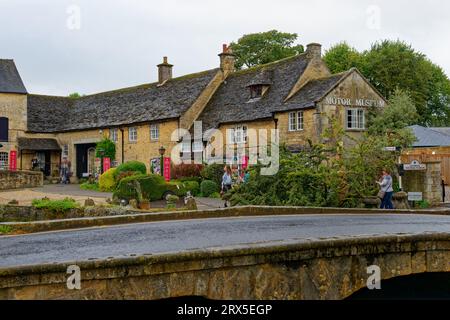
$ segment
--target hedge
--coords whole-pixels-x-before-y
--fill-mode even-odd
[[[216,182],[209,180],[205,180],[201,183],[200,188],[201,192],[204,197],[208,197],[215,193],[219,192],[220,189],[218,184]]]
[[[144,175],[148,172],[147,171],[145,164],[141,162],[137,161],[128,161],[118,166],[114,174],[114,179],[115,177],[116,182],[118,182],[117,179],[120,175],[121,173],[126,172],[136,172],[140,173]]]
[[[116,185],[115,176],[116,168],[111,168],[102,174],[99,178],[99,190],[103,192],[111,192],[115,189]]]

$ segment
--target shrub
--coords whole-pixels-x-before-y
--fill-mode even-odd
[[[220,193],[216,192],[212,194],[211,193],[210,198],[218,199],[222,198],[221,197]]]
[[[188,178],[195,177],[199,177],[201,176],[201,172],[203,168],[203,165],[195,164],[182,164],[184,163],[177,165],[173,166],[172,171],[172,178],[175,179]]]
[[[222,181],[222,177],[224,173],[224,165],[222,164],[212,164],[205,166],[201,173],[201,175],[205,180],[209,180],[213,181],[219,185],[220,185]]]
[[[186,182],[182,182],[182,184],[187,194],[187,191],[190,191],[192,196],[197,196],[200,192],[200,184],[196,181],[184,181]]]
[[[6,234],[12,232],[12,227],[7,225],[0,225],[0,234],[3,234],[1,233]]]
[[[79,207],[78,203],[73,199],[69,198],[66,198],[62,200],[51,200],[47,198],[43,198],[45,199],[35,199],[32,201],[32,205],[36,208],[41,209],[45,209],[49,210],[53,212],[65,212]]]
[[[103,192],[111,192],[115,189],[116,185],[116,182],[114,176],[116,169],[117,168],[111,168],[102,174],[99,178],[99,190]]]
[[[139,199],[140,196],[138,190],[136,190],[136,184],[138,184],[141,190],[142,198],[152,201],[161,200],[163,196],[167,191],[171,191],[176,194],[178,189],[176,184],[167,184],[164,179],[164,178],[159,175],[145,175],[142,174],[138,175],[127,177],[121,180],[117,186],[116,190],[114,192],[114,198],[130,200],[133,199]]]
[[[112,161],[116,160],[115,159],[116,151],[116,147],[115,143],[111,140],[107,138],[103,138],[100,142],[97,143],[96,148],[96,157],[99,158],[103,158],[108,157]]]
[[[209,180],[205,180],[201,183],[200,188],[201,192],[204,197],[208,197],[213,194],[219,192],[219,186],[216,182]]]
[[[80,189],[84,190],[99,191],[99,185],[98,183],[94,183],[86,182],[80,185]]]
[[[119,181],[118,177],[124,172],[137,172],[145,175],[147,171],[145,164],[141,162],[137,161],[130,161],[122,164],[117,167],[115,172],[114,175],[116,182],[120,182]],[[130,175],[129,173],[128,176]]]

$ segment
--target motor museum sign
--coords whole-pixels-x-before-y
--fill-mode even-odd
[[[350,98],[332,97],[328,97],[325,99],[325,103],[329,105],[340,105],[344,106],[365,107],[384,107],[385,103],[383,100],[378,100],[359,98],[354,99]]]

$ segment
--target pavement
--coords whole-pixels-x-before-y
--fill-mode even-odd
[[[450,232],[450,216],[410,215],[399,215],[386,214],[382,215],[324,215],[247,217],[145,223],[98,228],[83,229],[14,236],[5,236],[0,239],[0,267],[7,267],[48,263],[89,260],[95,258],[99,259],[113,257],[186,251],[200,249],[260,243],[269,243],[290,240],[306,242],[316,239],[324,239],[345,237],[372,236]]]

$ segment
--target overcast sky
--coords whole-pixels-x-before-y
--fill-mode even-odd
[[[450,74],[450,1],[444,0],[415,1],[399,0],[313,0],[254,0],[182,0],[111,0],[107,1],[91,0],[0,0],[0,58],[14,58],[29,93],[66,95],[72,92],[87,94],[155,81],[157,77],[156,64],[160,63],[165,54],[174,65],[174,77],[217,67],[219,63],[218,55],[222,44],[236,40],[243,34],[267,31],[272,29],[299,34],[299,43],[319,42],[323,44],[325,50],[336,43],[344,40],[359,50],[369,49],[371,43],[381,39],[401,39],[411,44]]]

